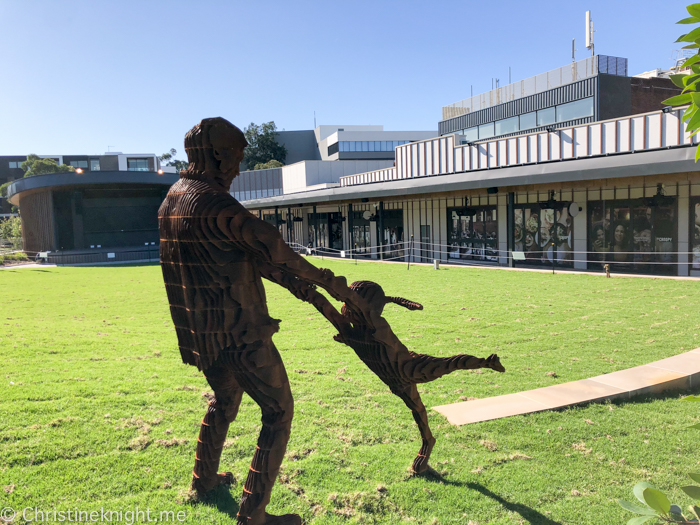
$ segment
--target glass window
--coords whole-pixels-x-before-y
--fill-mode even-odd
[[[148,159],[127,159],[127,171],[149,171],[148,164]]]
[[[524,130],[533,128],[537,127],[537,112],[531,112],[521,115],[520,116],[520,130]]]
[[[556,107],[556,122],[564,122],[570,120],[592,116],[594,112],[593,101],[593,97],[588,98],[560,105]]]
[[[373,152],[375,151],[375,142],[373,141],[369,141],[368,144],[368,151]]]
[[[99,159],[91,159],[90,162],[90,170],[93,171],[100,171],[100,163]]]
[[[368,141],[362,141],[362,151],[365,152],[369,151],[369,145]]]
[[[349,141],[348,143],[347,141],[348,149],[347,151],[351,152],[355,152],[356,150],[356,142],[354,141]]]
[[[467,207],[465,208],[448,208],[448,238],[449,242],[448,257],[454,259],[493,261],[497,260],[497,253],[498,239],[497,234],[496,211],[495,207],[487,207],[473,208]]]
[[[10,161],[9,164],[9,168],[16,168],[20,167],[21,162],[16,162]]]
[[[81,160],[79,161],[72,161],[71,160],[70,165],[76,168],[87,168],[88,166],[88,162],[85,160]]]
[[[555,108],[553,107],[537,111],[537,126],[544,126],[555,122]]]
[[[495,122],[495,135],[501,135],[509,133],[516,132],[519,130],[519,120],[517,116],[506,119],[500,120]]]
[[[490,138],[494,136],[494,122],[478,126],[479,139],[485,139]]]
[[[382,151],[381,146],[381,141],[375,141],[374,143],[375,151]]]
[[[477,141],[479,137],[478,129],[477,127],[473,127],[464,130],[464,136],[466,140],[470,142]]]
[[[602,269],[605,262],[610,265],[611,270],[661,274],[675,273],[677,241],[676,234],[678,227],[675,201],[664,205],[656,205],[648,199],[629,200],[597,201],[588,203],[589,247],[589,268]]]

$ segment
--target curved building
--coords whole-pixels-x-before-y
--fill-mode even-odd
[[[178,178],[177,173],[160,173],[153,171],[98,171],[79,173],[75,172],[40,175],[16,180],[8,187],[8,199],[12,205],[20,206],[23,234],[24,250],[29,254],[45,251],[60,251],[108,248],[140,247],[159,244],[157,210],[169,188]]]

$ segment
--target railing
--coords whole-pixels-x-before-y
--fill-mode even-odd
[[[367,183],[517,166],[547,162],[569,160],[697,144],[699,139],[684,131],[684,126],[681,120],[686,108],[677,108],[667,112],[659,111],[557,129],[550,132],[545,131],[463,145],[456,144],[456,135],[445,136],[407,144],[396,148],[396,168],[392,170],[379,170],[340,178],[340,186],[350,186]]]
[[[146,249],[108,252],[80,253],[73,253],[47,252],[46,263],[60,265],[91,264],[119,263],[126,262],[152,262],[159,261],[159,247]]]
[[[514,251],[498,249],[494,246],[474,246],[466,247],[455,244],[425,243],[411,239],[390,245],[380,245],[347,250],[338,250],[327,248],[309,248],[296,243],[288,243],[295,251],[303,255],[337,259],[355,263],[365,261],[388,262],[425,263],[432,264],[436,259],[442,264],[480,267],[487,266],[505,266],[512,262],[513,266],[556,271],[563,270],[605,272],[607,266],[611,273],[662,275],[677,275],[683,266],[688,270],[700,271],[700,255],[690,251],[661,252],[621,252],[615,251],[601,252],[555,249],[551,247],[546,250]],[[625,257],[629,260],[617,260]]]

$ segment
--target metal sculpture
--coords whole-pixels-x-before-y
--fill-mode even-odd
[[[363,319],[355,315],[353,310],[344,305],[340,313],[355,326],[353,330],[345,330],[335,336],[335,340],[346,344],[352,348],[358,356],[406,405],[411,411],[421,434],[422,446],[411,467],[412,471],[417,474],[424,474],[430,470],[428,461],[436,441],[429,427],[426,409],[415,384],[430,382],[456,370],[487,368],[500,372],[506,372],[497,355],[493,354],[484,359],[464,354],[443,358],[415,353],[407,349],[386,325],[381,333],[364,324]],[[423,305],[398,297],[387,297],[380,285],[370,281],[356,281],[349,287],[369,303],[375,319],[382,314],[385,304],[394,303],[411,310],[423,310]]]
[[[312,304],[339,332],[335,339],[351,346],[362,360],[410,407],[421,432],[423,446],[413,465],[414,472],[425,473],[434,441],[415,384],[432,380],[457,369],[489,367],[504,372],[496,355],[483,359],[465,355],[442,359],[416,354],[407,350],[381,315],[387,299],[414,310],[422,306],[402,299],[386,298],[380,286],[364,280],[348,287],[344,277],[336,277],[330,270],[318,269],[289,248],[277,229],[251,214],[228,192],[232,181],[237,176],[247,142],[241,130],[222,118],[204,119],[184,137],[189,165],[169,191],[158,213],[162,273],[183,362],[201,370],[214,392],[201,425],[195,456],[192,487],[201,496],[218,485],[233,483],[233,474],[217,472],[228,428],[237,416],[243,393],[247,393],[262,409],[262,428],[243,491],[237,522],[246,525],[302,523],[298,515],[273,516],[265,512],[288,442],[293,412],[293,400],[284,364],[271,338],[281,322],[269,316],[262,279],[281,285],[298,298]],[[322,287],[336,300],[343,302],[342,315],[315,287]]]
[[[272,516],[265,512],[287,445],[293,413],[293,400],[285,368],[272,340],[280,321],[269,317],[262,280],[263,276],[290,289],[296,296],[310,300],[343,333],[346,326],[342,317],[314,287],[321,286],[334,298],[357,310],[353,313],[371,326],[366,303],[348,288],[346,280],[311,264],[288,247],[276,228],[253,216],[229,194],[232,179],[237,176],[247,142],[239,129],[221,117],[203,120],[186,134],[185,143],[189,166],[171,188],[159,210],[160,254],[163,275],[182,360],[202,371],[215,394],[202,421],[196,452],[192,487],[200,496],[218,485],[232,482],[232,473],[217,473],[228,426],[235,420],[244,391],[261,407],[262,429],[244,488],[238,516],[238,524],[300,524],[299,515]]]

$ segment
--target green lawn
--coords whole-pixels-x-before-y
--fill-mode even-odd
[[[420,445],[419,435],[408,410],[369,372],[350,349],[332,341],[333,330],[310,305],[298,302],[287,291],[268,285],[271,316],[284,320],[275,341],[286,364],[296,402],[291,441],[269,511],[299,513],[310,523],[359,523],[592,524],[623,524],[632,516],[615,505],[615,498],[631,499],[631,488],[639,480],[650,480],[684,507],[691,502],[678,488],[686,483],[685,472],[698,471],[697,433],[684,428],[700,420],[697,404],[680,402],[677,394],[514,417],[456,428],[432,410],[429,417],[437,442],[431,463],[443,476],[438,479],[409,478],[407,471]],[[55,509],[185,511],[188,523],[232,523],[259,428],[259,409],[246,397],[223,454],[222,467],[233,472],[238,483],[202,504],[192,505],[187,497],[199,424],[205,411],[208,386],[198,371],[181,363],[158,266],[0,269],[0,288],[3,292],[0,338],[2,373],[0,395],[0,507]],[[429,267],[317,261],[352,280],[369,279],[381,283],[387,293],[424,303],[425,310],[413,313],[391,304],[384,313],[408,348],[433,355],[498,353],[508,372],[458,372],[421,387],[426,407],[510,393],[585,378],[654,361],[700,346],[700,282],[450,268],[436,271]]]

